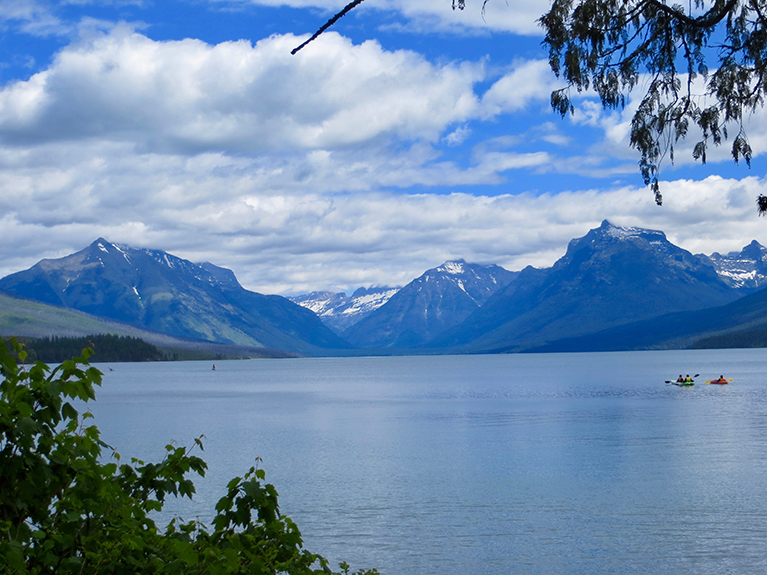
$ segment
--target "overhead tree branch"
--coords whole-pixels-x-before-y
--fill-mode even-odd
[[[307,40],[297,47],[292,50],[290,54],[294,55],[303,48],[317,38],[337,21],[346,14],[364,1],[365,0],[354,0],[348,4],[338,13],[329,20]]]
[[[658,0],[648,0],[647,4],[652,6],[689,26],[701,28],[709,28],[718,24],[735,8],[739,0],[729,0],[723,6],[721,0],[707,12],[703,15],[697,18],[691,18],[679,10],[674,7],[670,7],[664,3]]]
[[[630,93],[645,75],[652,79],[632,119],[629,145],[640,152],[639,170],[660,204],[659,174],[661,161],[668,154],[673,164],[675,145],[687,136],[691,125],[700,129],[703,139],[694,145],[692,157],[705,163],[708,142],[718,145],[728,137],[727,125],[737,123],[739,130],[732,144],[732,157],[737,162],[742,158],[750,165],[752,150],[744,131],[744,113],[753,112],[767,100],[767,42],[765,0],[695,0],[694,5],[703,13],[694,17],[692,3],[687,14],[683,7],[668,0],[552,0],[551,9],[538,20],[546,33],[543,43],[549,50],[549,63],[553,72],[566,80],[567,86],[551,92],[551,106],[562,115],[575,112],[572,89],[582,92],[593,88],[605,109],[624,107]],[[293,50],[294,55],[364,0],[353,0],[305,42]],[[700,96],[693,95],[693,82],[699,74],[705,79],[706,92]],[[760,213],[767,213],[767,197],[760,196],[758,203]],[[464,9],[466,0],[452,0],[452,9]],[[685,90],[679,74],[682,70],[687,73]],[[482,16],[489,0],[482,0]]]

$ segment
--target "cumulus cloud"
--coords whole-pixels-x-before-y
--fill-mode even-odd
[[[483,75],[481,65],[471,63],[434,65],[410,50],[386,51],[374,40],[358,46],[331,32],[319,40],[322,48],[291,56],[290,50],[297,40],[292,35],[267,38],[253,46],[247,41],[227,42],[213,46],[197,40],[155,42],[124,25],[90,40],[68,47],[58,54],[51,68],[4,88],[0,94],[0,142],[14,144],[97,138],[130,142],[147,150],[190,154],[212,149],[241,154],[284,149],[340,148],[392,136],[403,138],[437,140],[448,124],[464,121],[474,113],[478,103],[472,87]]]
[[[519,61],[512,65],[511,70],[494,83],[482,98],[483,113],[488,117],[520,111],[533,102],[549,102],[551,92],[561,86],[561,81],[557,80],[545,60],[533,60],[529,61]]]
[[[154,41],[125,24],[104,30],[94,25],[90,34],[59,52],[48,69],[0,90],[0,276],[29,267],[42,257],[60,257],[82,248],[99,236],[129,245],[162,249],[194,261],[208,261],[233,269],[245,286],[268,294],[403,283],[452,257],[503,265],[509,269],[549,265],[564,253],[568,241],[607,218],[617,224],[663,229],[684,248],[705,252],[734,250],[760,235],[764,223],[754,218],[753,199],[767,187],[761,178],[664,181],[665,207],[656,207],[647,189],[615,185],[605,190],[572,190],[541,195],[503,187],[505,171],[555,170],[565,174],[602,171],[604,176],[636,171],[606,147],[603,155],[591,154],[579,143],[579,157],[556,157],[553,148],[568,148],[573,138],[560,125],[537,121],[512,133],[481,134],[483,125],[546,104],[552,81],[543,61],[519,61],[498,73],[482,62],[432,62],[411,50],[386,50],[373,40],[357,46],[333,32],[320,39],[322,48],[291,57],[295,36],[272,36],[253,44],[243,41],[210,45],[198,40]],[[596,115],[592,129],[608,133],[605,115]],[[478,195],[465,187],[491,185]]]
[[[564,147],[574,138],[550,127],[525,134],[526,150],[509,155],[475,159],[475,165],[465,172],[437,160],[437,153],[421,144],[458,146],[475,133],[476,122],[497,121],[532,109],[548,112],[548,95],[558,84],[544,60],[516,61],[480,95],[478,85],[493,79],[485,62],[434,63],[409,50],[388,51],[372,40],[357,46],[334,32],[322,36],[316,48],[291,57],[289,51],[298,39],[291,35],[269,37],[254,44],[242,41],[210,45],[198,40],[156,42],[125,24],[104,30],[92,25],[86,37],[60,51],[49,68],[24,81],[13,82],[0,90],[0,143],[17,147],[59,142],[108,141],[130,143],[138,153],[197,154],[217,151],[231,155],[293,154],[315,151],[336,153],[327,162],[304,161],[298,181],[329,167],[346,175],[349,189],[366,189],[357,179],[372,173],[382,149],[390,144],[404,152],[397,172],[379,174],[378,186],[438,185],[446,183],[449,175],[454,185],[500,182],[499,171],[535,167],[580,174],[599,157],[599,166],[589,174],[596,177],[625,172],[623,161],[637,158],[627,143],[630,108],[622,114],[606,114],[590,99],[581,100],[573,122],[580,130],[586,125],[602,137],[586,160],[570,161],[533,148],[538,141]],[[341,166],[336,160],[343,151],[356,160]],[[272,157],[268,162],[279,166],[290,160]],[[412,162],[420,153],[422,167]],[[367,147],[368,159],[357,151]],[[493,164],[497,173],[487,173]]]
[[[348,290],[363,285],[405,284],[427,269],[454,257],[519,269],[526,265],[547,266],[563,255],[568,241],[607,219],[619,225],[633,225],[665,230],[672,241],[697,253],[739,249],[754,237],[764,243],[763,222],[756,218],[753,201],[758,193],[767,193],[767,183],[762,179],[685,181],[664,182],[665,207],[654,206],[648,189],[621,187],[605,190],[575,190],[558,194],[512,193],[511,189],[494,195],[405,193],[372,190],[363,194],[347,192],[342,186],[298,186],[285,173],[297,168],[287,163],[278,167],[250,158],[211,153],[195,155],[137,154],[125,143],[90,144],[74,147],[53,143],[31,154],[2,150],[3,168],[0,172],[0,187],[8,192],[0,196],[1,276],[30,266],[43,257],[59,257],[83,248],[99,236],[129,245],[162,249],[194,261],[208,261],[231,268],[246,287],[265,293],[295,293],[327,288]],[[309,159],[320,166],[333,160],[318,151]]]

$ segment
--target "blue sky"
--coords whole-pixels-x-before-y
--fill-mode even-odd
[[[195,261],[209,261],[233,270],[245,287],[265,293],[293,294],[323,289],[348,291],[360,286],[401,285],[450,258],[498,264],[516,271],[527,265],[547,266],[563,255],[568,242],[608,219],[617,225],[663,229],[671,241],[695,253],[736,250],[755,239],[767,245],[767,219],[756,218],[754,199],[766,190],[764,153],[767,148],[767,119],[761,111],[749,119],[747,133],[756,154],[751,168],[733,164],[726,145],[712,153],[707,166],[696,164],[689,153],[693,139],[677,147],[675,166],[666,161],[661,171],[664,206],[657,207],[637,172],[637,154],[627,146],[631,109],[605,113],[589,93],[578,98],[575,117],[559,118],[549,107],[549,92],[561,84],[549,71],[536,19],[548,9],[547,1],[507,2],[491,0],[483,17],[480,1],[467,0],[466,11],[451,11],[451,0],[368,0],[295,57],[289,52],[345,4],[313,0],[28,1],[0,0],[0,276],[27,268],[43,258],[59,257],[77,251],[101,236],[113,242],[164,250]]]

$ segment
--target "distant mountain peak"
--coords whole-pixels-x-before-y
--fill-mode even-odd
[[[685,251],[670,243],[662,231],[632,227],[619,227],[604,219],[600,227],[589,230],[584,236],[572,239],[568,245],[565,255],[553,265],[553,269],[560,269],[569,264],[575,259],[582,261],[593,256],[609,259],[615,251],[634,250],[652,252],[659,258],[665,258],[669,256],[685,258],[680,254]]]
[[[600,227],[591,231],[617,239],[622,240],[635,237],[648,237],[657,236],[658,240],[666,240],[666,236],[662,231],[643,228],[631,227],[623,227],[614,225],[606,219],[601,222]]]
[[[443,272],[452,275],[460,275],[466,272],[466,263],[464,259],[459,259],[457,260],[451,260],[444,263],[441,266],[437,267],[435,271],[439,272]]]
[[[86,248],[63,258],[42,260],[30,268],[0,279],[0,290],[32,300],[76,310],[173,336],[220,343],[262,347],[271,347],[302,353],[322,348],[349,347],[323,324],[315,315],[279,296],[267,296],[246,290],[239,285],[233,271],[208,263],[196,264],[163,251],[115,244],[99,237]]]
[[[725,255],[715,252],[709,257],[701,253],[698,257],[712,264],[721,278],[733,287],[747,293],[763,288],[767,282],[767,249],[754,239],[750,244],[746,245],[740,252],[734,251]]]
[[[129,246],[111,242],[101,237],[91,243],[90,247],[108,254],[114,253],[125,254],[130,251],[136,251],[136,249]]]
[[[756,240],[752,240],[752,242],[743,248],[739,255],[740,257],[752,259],[755,261],[765,261],[767,258],[767,250]]]
[[[94,250],[100,251],[107,254],[113,253],[116,251],[120,251],[122,250],[117,250],[115,245],[101,237],[100,237],[89,246]]]
[[[325,324],[333,330],[339,333],[361,320],[387,302],[400,288],[392,287],[373,286],[369,288],[362,287],[357,288],[350,297],[344,292],[318,291],[289,298],[293,302],[316,313]]]
[[[498,351],[521,351],[542,343],[596,332],[603,329],[668,313],[726,304],[739,296],[717,274],[713,266],[667,240],[662,232],[639,228],[615,226],[605,219],[600,226],[571,241],[564,256],[547,269],[526,268],[508,285],[496,293],[466,319],[427,343],[436,348],[459,346],[465,351],[491,350]]]
[[[448,261],[438,267],[430,269],[406,285],[375,311],[343,332],[342,336],[355,345],[362,347],[412,347],[422,344],[441,332],[459,323],[491,297],[496,291],[511,282],[518,274],[496,265],[473,264],[461,259]]]

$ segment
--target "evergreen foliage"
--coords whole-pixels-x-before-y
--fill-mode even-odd
[[[755,329],[708,337],[695,342],[691,347],[693,349],[707,349],[760,348],[767,347],[767,329]]]
[[[539,20],[546,33],[544,43],[549,49],[549,60],[552,70],[567,81],[568,87],[552,92],[551,106],[562,115],[573,112],[572,91],[595,90],[604,108],[624,108],[630,91],[646,82],[645,92],[632,119],[630,144],[641,153],[639,167],[645,182],[653,189],[658,204],[663,203],[658,180],[659,166],[666,155],[673,164],[675,144],[697,126],[700,140],[693,146],[692,156],[705,164],[710,144],[719,145],[728,137],[728,125],[735,127],[731,153],[736,163],[743,159],[750,166],[752,150],[744,129],[744,116],[762,106],[765,98],[767,66],[767,33],[765,26],[767,12],[761,0],[694,0],[686,7],[661,0],[554,0],[550,11]],[[757,201],[759,213],[765,213],[767,205],[761,198]]]
[[[166,446],[166,457],[158,464],[132,459],[129,465],[101,439],[98,428],[89,422],[90,414],[80,414],[73,404],[93,400],[103,374],[87,363],[93,351],[86,348],[81,357],[65,361],[53,370],[39,361],[27,370],[15,358],[26,359],[26,352],[15,339],[10,340],[13,354],[4,342],[0,346],[0,573],[12,575],[43,574],[79,575],[84,574],[203,574],[303,575],[332,573],[326,559],[303,548],[301,533],[293,521],[280,513],[276,489],[265,481],[264,471],[255,467],[229,482],[226,495],[216,504],[217,513],[210,529],[199,522],[173,519],[164,530],[157,527],[151,512],[161,510],[168,495],[192,498],[195,488],[187,474],[205,475],[206,463],[183,447]],[[359,571],[356,575],[377,575],[374,571]],[[344,573],[349,573],[346,563],[340,565]]]
[[[102,334],[82,337],[60,337],[54,336],[27,340],[25,347],[27,354],[27,362],[42,361],[48,363],[60,363],[74,357],[78,357],[84,348],[90,348],[94,350],[94,358],[100,362],[131,362],[158,361],[167,359],[163,353],[155,346],[137,337]]]

